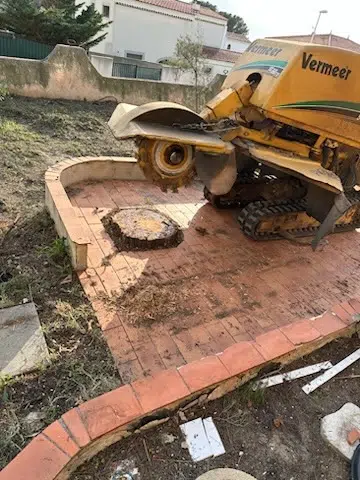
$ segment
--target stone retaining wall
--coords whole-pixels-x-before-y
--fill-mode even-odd
[[[7,88],[10,94],[15,95],[42,98],[88,101],[96,101],[108,97],[119,102],[130,103],[139,105],[153,101],[169,101],[179,103],[194,109],[195,101],[195,90],[193,86],[173,84],[146,80],[105,77],[100,74],[91,63],[83,48],[58,45],[45,60],[36,60],[8,57],[0,57],[0,83]],[[218,75],[210,85],[207,94],[208,98],[212,98],[220,89],[225,77]]]

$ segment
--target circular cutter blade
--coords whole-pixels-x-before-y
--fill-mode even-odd
[[[163,140],[142,139],[139,144],[137,156],[139,165],[143,171],[146,178],[153,183],[157,185],[164,191],[170,189],[174,191],[181,187],[186,186],[192,182],[195,174],[195,163],[194,159],[195,151],[191,145],[178,144]]]

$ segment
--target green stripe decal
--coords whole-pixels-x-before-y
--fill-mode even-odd
[[[287,66],[288,62],[280,60],[270,60],[264,59],[264,60],[253,62],[243,65],[243,67],[247,66],[248,67],[253,66],[255,67],[259,65],[264,66],[262,65],[269,66],[275,66],[284,68]]]
[[[265,59],[263,60],[257,61],[235,67],[234,71],[247,69],[268,68],[273,67],[278,68],[282,70],[286,67],[288,63],[287,61],[277,60],[269,60]]]
[[[319,101],[314,100],[314,101],[299,102],[287,104],[279,105],[275,108],[282,109],[291,108],[314,109],[318,108],[327,109],[333,109],[341,111],[345,111],[360,112],[360,103],[351,102],[343,101],[335,101],[317,100]]]

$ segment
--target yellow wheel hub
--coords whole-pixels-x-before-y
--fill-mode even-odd
[[[194,162],[194,148],[190,145],[182,145],[160,140],[153,140],[143,139],[139,145],[138,156],[139,164],[147,178],[158,185],[164,190],[170,188],[175,191],[180,187],[188,185],[193,178],[195,173]]]

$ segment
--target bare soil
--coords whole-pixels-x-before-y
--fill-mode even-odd
[[[139,469],[133,480],[194,480],[203,473],[214,468],[233,468],[247,472],[259,480],[349,480],[349,463],[327,445],[320,435],[320,422],[323,417],[335,411],[348,402],[359,403],[360,379],[360,361],[337,377],[308,396],[300,389],[309,380],[303,379],[270,388],[261,393],[253,393],[249,384],[204,407],[199,407],[185,411],[187,420],[212,416],[227,450],[225,455],[198,463],[192,461],[187,450],[182,448],[183,439],[178,425],[183,423],[178,414],[174,414],[169,422],[155,429],[133,436],[110,447],[79,468],[70,480],[111,480],[119,465],[124,473]],[[307,357],[288,366],[284,372],[330,359],[335,364],[359,347],[359,337],[355,336],[351,339],[338,340]]]
[[[39,431],[74,406],[118,386],[120,380],[111,355],[99,329],[95,315],[76,277],[72,272],[64,241],[58,239],[52,222],[44,208],[44,173],[50,164],[72,157],[84,155],[132,155],[132,146],[130,142],[120,145],[113,137],[106,124],[116,105],[112,103],[90,103],[40,100],[7,97],[0,104],[0,287],[0,307],[14,305],[26,298],[35,302],[51,356],[50,366],[28,375],[12,379],[0,377],[0,469],[6,465],[31,439]],[[16,226],[7,233],[16,218]]]

